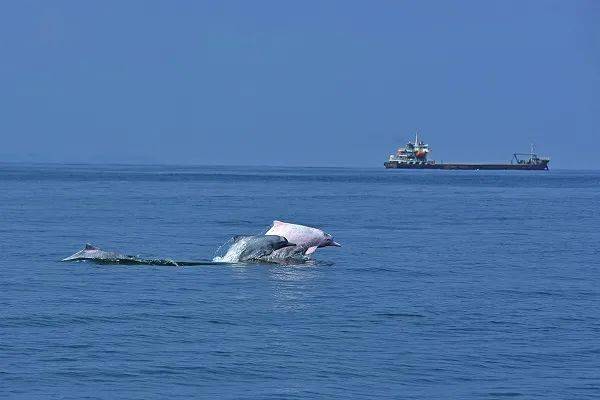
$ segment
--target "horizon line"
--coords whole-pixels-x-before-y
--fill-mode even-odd
[[[148,167],[152,166],[161,167],[221,167],[225,168],[230,167],[243,167],[266,168],[307,168],[352,169],[370,169],[385,170],[385,168],[372,165],[368,166],[332,165],[291,165],[269,164],[207,164],[185,163],[153,162],[101,162],[89,161],[85,162],[77,161],[66,161],[62,162],[54,161],[0,161],[0,165],[70,165],[75,166],[79,165],[96,166],[144,166]],[[551,167],[548,171],[600,171],[600,168],[568,168],[570,167],[554,168]]]

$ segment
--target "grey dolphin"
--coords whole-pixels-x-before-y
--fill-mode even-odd
[[[298,263],[303,263],[309,260],[310,258],[306,253],[309,248],[305,245],[296,245],[279,249],[274,251],[270,254],[260,258],[260,261],[283,264]]]
[[[136,258],[133,256],[120,254],[115,252],[107,251],[102,250],[88,243],[82,250],[72,255],[61,260],[62,261],[68,261],[91,260],[133,260]]]
[[[90,244],[86,244],[83,250],[61,260],[62,262],[79,261],[91,261],[96,263],[111,264],[125,264],[132,265],[136,264],[147,265],[166,265],[177,266],[206,264],[202,262],[197,262],[175,261],[167,259],[144,259],[136,256],[120,254],[120,253],[102,250]]]
[[[261,261],[262,258],[267,256],[279,249],[296,245],[289,242],[285,237],[277,235],[265,235],[247,236],[239,235],[234,237],[232,244],[223,257],[216,257],[213,261],[227,262],[236,263],[234,262],[257,261]]]

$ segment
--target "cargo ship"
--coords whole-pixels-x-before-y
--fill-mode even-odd
[[[416,134],[414,143],[409,141],[405,147],[399,148],[395,154],[390,155],[389,160],[384,163],[385,168],[392,169],[432,169],[455,170],[548,170],[548,164],[550,160],[548,157],[540,157],[534,152],[533,144],[530,153],[514,153],[510,163],[485,163],[481,164],[471,163],[437,163],[432,160],[428,160],[428,156],[430,152],[429,145],[419,140],[418,134]]]

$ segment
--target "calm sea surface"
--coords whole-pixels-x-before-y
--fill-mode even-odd
[[[351,398],[380,399],[489,399],[501,398],[600,399],[600,172],[557,171],[543,172],[411,171],[357,169],[46,165],[0,164],[0,397],[19,399],[169,399],[193,397],[235,399]],[[211,259],[220,245],[234,234],[262,234],[275,219],[322,227],[345,247],[318,249],[315,264],[300,266],[269,265],[172,267],[118,266],[57,262],[89,242],[107,250],[173,259]]]

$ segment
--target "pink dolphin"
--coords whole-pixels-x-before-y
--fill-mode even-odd
[[[277,235],[285,237],[288,241],[296,244],[298,248],[306,248],[304,254],[309,255],[315,252],[317,248],[321,247],[332,246],[340,247],[342,246],[334,241],[333,240],[332,236],[319,229],[297,224],[288,223],[275,220],[272,226],[266,233],[266,235]]]

